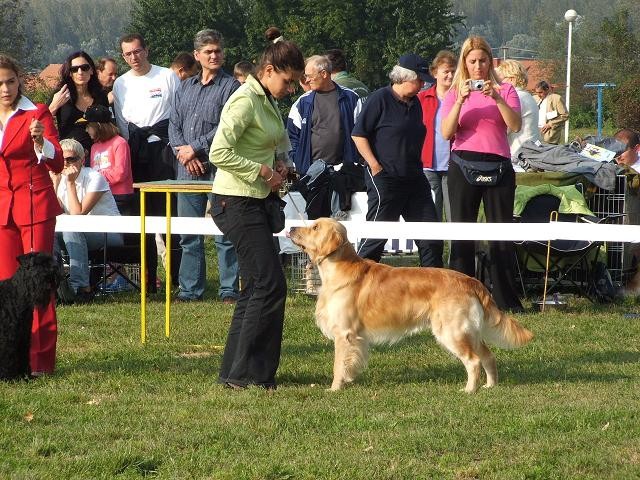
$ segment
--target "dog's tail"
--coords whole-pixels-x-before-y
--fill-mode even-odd
[[[497,306],[487,290],[483,289],[478,295],[480,301],[484,310],[484,321],[482,337],[484,341],[501,348],[515,348],[527,344],[534,337],[533,333],[521,325],[515,320],[500,310]]]

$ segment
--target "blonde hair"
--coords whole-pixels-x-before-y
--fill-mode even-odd
[[[528,82],[528,75],[526,70],[521,62],[514,60],[504,60],[496,69],[504,79],[512,79],[514,87],[517,87],[521,89],[526,89]]]
[[[455,68],[457,63],[457,59],[456,55],[452,52],[448,50],[442,50],[437,53],[430,66],[430,73],[434,76],[440,66],[444,64],[451,66]]]
[[[482,50],[487,54],[489,61],[489,79],[497,85],[501,85],[493,65],[493,57],[491,52],[491,48],[487,41],[482,37],[478,36],[471,36],[465,40],[462,46],[455,75],[453,79],[451,88],[459,91],[461,88],[470,78],[466,65],[466,59],[470,52],[474,50]]]

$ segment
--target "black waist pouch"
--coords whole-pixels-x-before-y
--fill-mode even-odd
[[[276,193],[272,192],[264,199],[264,204],[270,229],[272,233],[279,233],[285,228],[285,214],[284,209],[287,203],[281,199]]]
[[[455,154],[451,154],[451,161],[455,162],[460,168],[467,182],[472,185],[477,186],[495,186],[500,182],[506,169],[510,166],[510,160],[508,159],[494,161],[492,160],[483,161],[473,160],[466,160]]]

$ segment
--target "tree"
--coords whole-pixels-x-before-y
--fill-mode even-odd
[[[234,61],[240,58],[244,45],[245,10],[240,0],[137,0],[133,7],[130,31],[140,33],[144,37],[150,48],[150,60],[155,63],[168,66],[176,54],[182,51],[193,51],[193,36],[201,29],[212,28],[220,31],[224,35],[227,60]]]
[[[1,50],[17,59],[20,63],[24,63],[28,56],[27,45],[27,32],[25,24],[25,5],[24,0],[0,0],[0,11],[2,11],[2,16],[0,16],[0,40]]]

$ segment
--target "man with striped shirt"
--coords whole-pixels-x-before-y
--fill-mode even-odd
[[[208,160],[210,146],[217,129],[223,106],[234,91],[239,87],[240,83],[222,69],[224,61],[223,36],[215,30],[205,29],[196,34],[194,40],[194,57],[202,69],[200,73],[183,81],[177,91],[169,122],[169,139],[177,160],[176,169],[178,180],[212,180],[215,174],[215,168]],[[182,258],[179,273],[179,286],[178,301],[191,301],[202,300],[205,288],[205,264],[204,237],[200,235],[181,235]],[[235,303],[238,295],[238,266],[236,254],[231,243],[222,236],[216,236],[215,240],[218,257],[220,283],[219,296],[224,303]],[[189,217],[204,217],[208,194],[178,193],[178,216]]]

